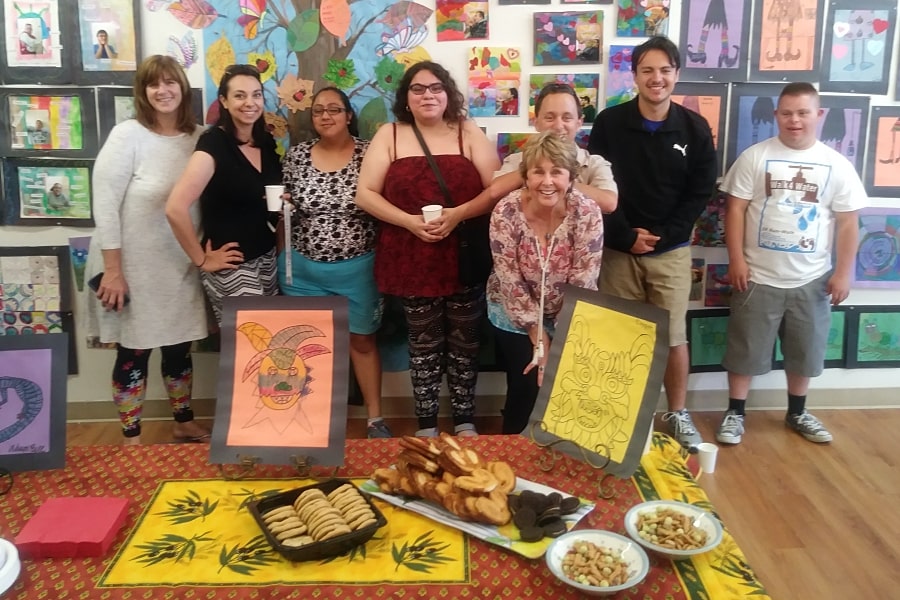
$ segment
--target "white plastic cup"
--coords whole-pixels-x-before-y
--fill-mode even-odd
[[[284,194],[285,185],[265,185],[267,207],[270,212],[277,212],[281,210],[283,203],[282,195]]]
[[[718,448],[714,443],[704,442],[696,445],[700,467],[704,473],[713,473],[715,470]]]
[[[432,221],[440,217],[442,213],[444,206],[436,204],[427,205],[422,208],[422,214],[425,222],[427,223]]]

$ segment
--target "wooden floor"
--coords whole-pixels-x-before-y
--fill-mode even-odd
[[[783,427],[783,412],[755,412],[748,414],[743,444],[720,449],[716,473],[702,476],[700,482],[773,600],[889,599],[900,598],[896,577],[900,567],[900,462],[896,437],[900,427],[900,409],[816,411],[836,437],[829,445],[815,445]],[[69,445],[116,444],[122,441],[117,423],[69,424],[68,437]],[[171,422],[144,422],[144,443],[171,442]],[[706,439],[712,442],[721,417],[720,413],[694,413],[695,422]],[[410,434],[416,429],[414,419],[388,420],[395,434]],[[499,433],[499,418],[487,418],[476,423],[481,433]],[[357,438],[365,436],[365,421],[354,419],[348,425],[348,437]]]

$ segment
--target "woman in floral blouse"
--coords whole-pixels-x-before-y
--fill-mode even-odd
[[[496,331],[498,353],[507,369],[507,397],[503,415],[503,434],[521,433],[526,427],[541,384],[551,337],[563,300],[562,288],[565,283],[596,291],[603,245],[603,224],[601,211],[597,204],[572,188],[579,167],[577,146],[573,142],[552,131],[547,131],[531,138],[525,145],[520,170],[526,185],[501,199],[492,213],[490,230],[494,269],[488,281],[487,294],[489,318]]]

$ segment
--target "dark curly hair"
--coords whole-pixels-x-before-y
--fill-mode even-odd
[[[408,107],[409,88],[414,77],[421,71],[428,71],[438,78],[443,85],[447,96],[447,106],[443,115],[443,121],[450,123],[455,123],[465,119],[467,115],[466,103],[465,98],[458,88],[450,73],[441,65],[432,61],[423,61],[413,65],[408,69],[400,80],[392,110],[397,121],[404,123],[413,123],[414,118]]]

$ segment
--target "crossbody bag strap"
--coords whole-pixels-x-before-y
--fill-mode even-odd
[[[446,206],[451,207],[455,206],[451,195],[444,179],[435,160],[426,143],[420,131],[414,122],[411,125],[414,133],[419,143],[430,166],[434,173],[438,184],[444,196]]]

